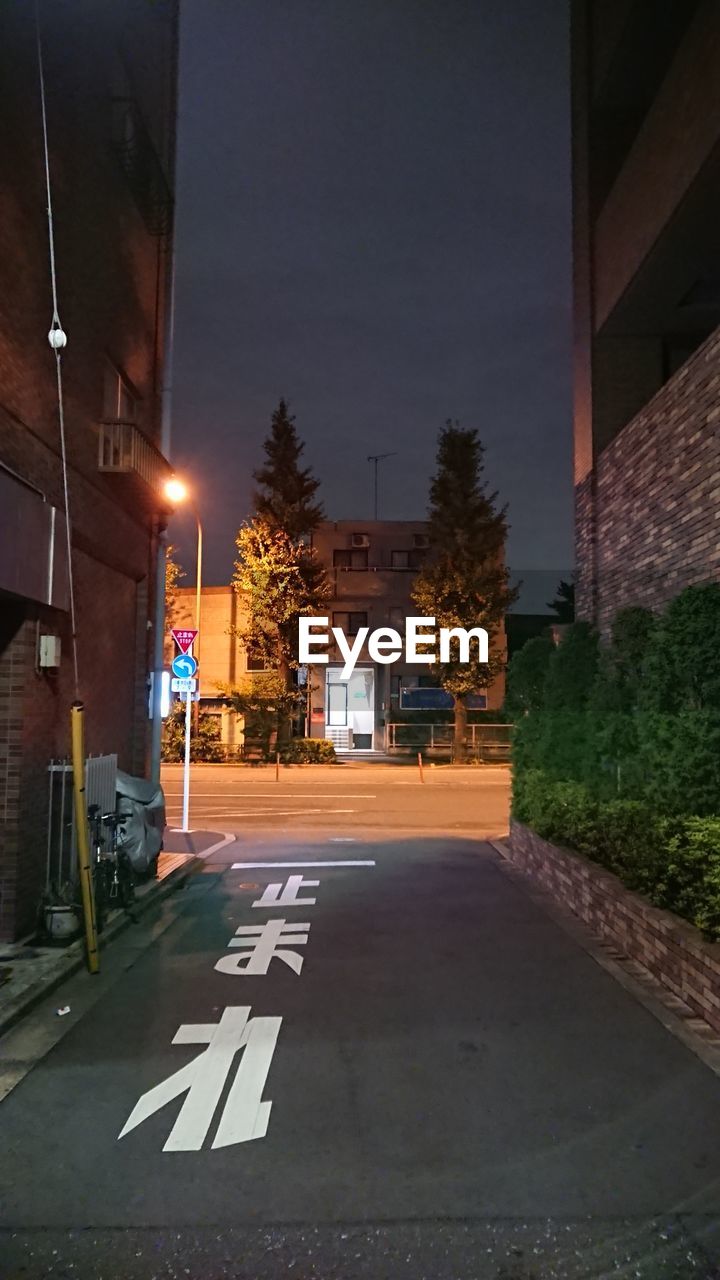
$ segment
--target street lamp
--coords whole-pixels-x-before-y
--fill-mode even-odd
[[[190,492],[187,486],[179,477],[173,476],[165,483],[165,496],[174,508],[189,501],[190,509],[195,517],[197,528],[196,571],[196,597],[195,624],[198,634],[200,629],[203,531],[197,507],[190,499]],[[196,640],[195,656],[197,659],[199,650],[199,633]]]
[[[196,567],[196,591],[195,626],[198,633],[193,646],[193,654],[199,663],[200,640],[199,642],[201,611],[203,529],[197,508],[191,497],[191,492],[183,480],[176,476],[172,476],[166,483],[164,489],[166,498],[175,507],[187,503],[195,519],[197,528]],[[196,734],[199,729],[199,677],[198,680],[198,699],[194,705],[194,726]]]

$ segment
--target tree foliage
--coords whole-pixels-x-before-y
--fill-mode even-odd
[[[294,415],[290,415],[286,401],[282,398],[272,416],[270,436],[264,441],[265,463],[253,474],[258,487],[254,494],[255,513],[272,529],[283,531],[294,545],[303,540],[316,529],[324,517],[323,506],[315,499],[320,482],[313,476],[310,467],[302,468],[300,462],[304,447],[297,434]]]
[[[177,548],[172,544],[168,544],[166,551],[165,574],[165,628],[166,634],[177,626],[177,613],[179,598],[178,594],[181,580],[186,577],[186,573],[176,558]]]
[[[544,695],[549,665],[554,652],[554,644],[550,637],[545,635],[534,637],[525,643],[514,656],[508,667],[505,704],[505,710],[515,722],[528,713],[541,710],[544,702]]]
[[[582,782],[595,802],[620,798],[643,803],[662,816],[720,814],[720,587],[713,584],[685,589],[659,617],[640,607],[624,609],[615,617],[609,643],[601,646],[595,633],[583,622],[571,626],[549,661],[541,689],[528,696],[524,664],[530,671],[532,655],[519,651],[510,664],[508,686],[515,699],[514,759],[517,771],[539,770],[549,780]]]
[[[297,711],[303,700],[303,693],[295,689],[288,689],[280,673],[273,671],[249,673],[235,686],[219,686],[220,691],[237,713],[244,717],[244,733],[246,742],[258,741],[264,754],[269,754],[273,740],[277,735],[279,725],[288,720]]]
[[[239,529],[236,541],[238,552],[232,584],[242,596],[242,606],[248,620],[235,634],[251,653],[263,659],[266,667],[277,674],[287,694],[293,693],[293,671],[298,665],[298,617],[317,614],[330,595],[330,586],[324,569],[308,540],[324,516],[321,504],[314,499],[320,483],[299,463],[304,446],[299,439],[285,400],[281,400],[272,417],[270,433],[264,443],[265,463],[254,475],[258,487],[254,495],[255,515]],[[278,704],[278,736],[283,742],[291,730],[287,711]]]
[[[247,613],[247,621],[237,632],[239,639],[253,654],[263,658],[266,667],[278,673],[287,688],[289,673],[298,666],[298,620],[300,616],[317,614],[321,606],[329,597],[330,589],[324,570],[312,548],[294,543],[284,530],[273,527],[262,518],[257,518],[241,527],[236,540],[238,553],[232,585],[243,595],[243,606]]]
[[[483,447],[475,429],[462,429],[458,423],[448,419],[439,436],[436,473],[431,483],[428,526],[431,555],[417,576],[411,596],[421,615],[435,618],[438,627],[457,628],[485,627],[490,639],[488,663],[460,663],[458,641],[451,642],[451,661],[432,667],[440,685],[454,697],[456,751],[462,752],[467,721],[466,694],[488,687],[504,666],[505,654],[498,642],[506,612],[518,593],[509,586],[509,574],[503,561],[507,533],[506,508],[496,510],[497,493],[488,493],[483,478]]]
[[[197,728],[192,722],[190,745],[190,758],[192,762],[219,762],[225,760],[225,753],[221,740],[221,731],[217,718],[201,711],[198,718]],[[163,725],[162,748],[162,758],[166,763],[184,761],[185,747],[185,705],[180,701],[175,701]]]
[[[556,595],[553,601],[547,603],[547,607],[555,613],[557,624],[571,624],[575,618],[575,583],[561,580],[557,588]]]

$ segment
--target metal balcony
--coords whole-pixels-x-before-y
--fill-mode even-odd
[[[135,424],[126,421],[112,420],[99,423],[99,442],[98,469],[102,472],[136,475],[157,494],[162,492],[165,482],[170,478],[171,468],[166,458],[143,434]]]

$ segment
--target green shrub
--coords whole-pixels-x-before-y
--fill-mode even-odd
[[[720,712],[720,584],[711,583],[687,588],[671,601],[652,633],[642,678],[640,703],[644,708],[674,715],[685,709],[710,709]]]
[[[508,679],[509,701],[515,716],[513,739],[513,813],[544,837],[574,849],[616,873],[626,885],[696,924],[710,937],[720,936],[720,587],[714,583],[685,589],[658,618],[642,608],[623,609],[614,620],[610,644],[600,647],[596,633],[584,622],[571,627],[551,654],[541,644],[512,660]]]
[[[198,728],[196,733],[193,716],[192,722],[190,758],[192,762],[222,762],[225,758],[225,750],[221,741],[221,730],[217,718],[201,711],[198,721]],[[177,702],[164,722],[161,751],[163,763],[177,763],[183,761],[185,752],[185,704]]]
[[[291,740],[280,752],[281,761],[286,764],[306,764],[334,763],[336,759],[335,749],[331,739],[297,738]]]
[[[528,641],[515,653],[508,666],[506,692],[504,711],[512,721],[516,722],[528,713],[542,709],[544,702],[544,692],[549,665],[555,649],[552,639],[548,636],[536,636]]]
[[[707,935],[715,938],[720,937],[720,818],[686,818],[680,822],[667,824],[666,853],[654,896],[658,905],[671,909],[692,922]]]
[[[536,770],[514,780],[513,815],[544,838],[579,852],[617,875],[627,887],[646,896],[650,901],[687,919],[711,938],[720,938],[720,818],[660,818],[643,802],[620,800],[599,803],[579,783],[554,781]]]

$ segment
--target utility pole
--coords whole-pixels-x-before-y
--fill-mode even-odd
[[[374,520],[378,521],[378,463],[392,456],[397,456],[397,451],[383,453],[379,455],[368,455],[367,461],[374,464]]]

